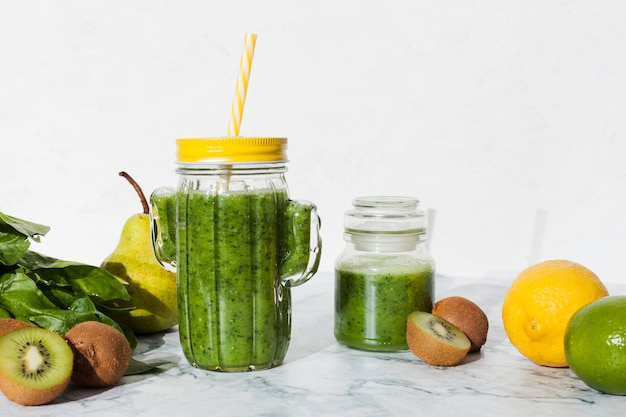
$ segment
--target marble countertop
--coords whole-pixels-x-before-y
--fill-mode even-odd
[[[284,364],[273,369],[243,373],[219,373],[195,369],[187,363],[181,351],[176,330],[140,339],[133,356],[142,361],[166,359],[168,364],[151,373],[124,377],[118,385],[107,389],[84,389],[71,385],[61,397],[48,405],[33,407],[18,406],[0,395],[1,416],[114,416],[118,417],[161,416],[337,416],[347,417],[431,415],[436,416],[481,416],[485,414],[503,416],[614,416],[626,407],[626,397],[607,395],[591,390],[567,368],[548,368],[535,365],[520,355],[507,339],[500,317],[501,302],[509,282],[505,279],[485,279],[475,280],[437,276],[436,299],[451,295],[464,295],[483,307],[490,320],[489,339],[480,353],[470,355],[457,367],[432,367],[422,362],[409,352],[382,354],[353,350],[336,344],[333,334],[333,273],[317,273],[312,280],[293,290],[293,320],[292,341]]]

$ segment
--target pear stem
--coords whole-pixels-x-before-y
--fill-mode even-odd
[[[133,186],[139,196],[143,209],[143,214],[148,214],[149,212],[149,208],[147,200],[141,188],[138,184],[129,174],[124,171],[120,171],[119,175],[127,179],[132,186]]]

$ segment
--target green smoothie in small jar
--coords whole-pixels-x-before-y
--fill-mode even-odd
[[[353,201],[354,209],[347,212],[345,218],[345,233],[346,247],[335,263],[335,338],[342,344],[357,349],[379,351],[400,351],[408,349],[406,341],[406,322],[408,314],[417,310],[430,312],[433,306],[435,265],[425,247],[425,215],[417,210],[418,200],[405,197],[363,197]]]

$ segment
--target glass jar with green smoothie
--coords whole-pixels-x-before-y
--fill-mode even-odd
[[[409,313],[418,310],[431,312],[433,306],[435,265],[425,246],[426,226],[424,213],[418,209],[418,200],[408,197],[362,197],[353,200],[353,208],[345,213],[344,222],[346,247],[335,261],[335,336],[338,342],[353,348],[376,351],[400,351],[408,349],[406,338],[406,321]]]
[[[177,271],[180,343],[187,359],[194,367],[220,371],[245,371],[269,368],[280,364],[284,359],[290,339],[291,321],[291,287],[304,283],[316,272],[321,255],[320,222],[313,203],[290,200],[285,178],[287,138],[264,138],[225,137],[200,139],[178,139],[178,169],[179,181],[177,188],[159,188],[151,196],[154,252],[164,268]]]

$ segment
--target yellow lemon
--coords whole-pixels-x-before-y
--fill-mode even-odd
[[[504,299],[502,309],[502,317],[505,330],[509,339],[522,355],[540,365],[554,367],[568,367],[565,355],[564,338],[568,322],[574,313],[587,304],[609,294],[607,289],[594,273],[580,264],[565,260],[548,260],[531,266],[520,273],[509,288]]]

